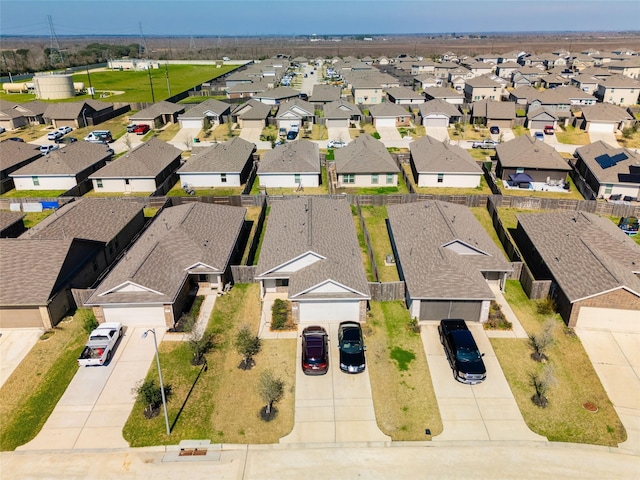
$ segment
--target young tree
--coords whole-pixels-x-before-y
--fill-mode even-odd
[[[532,372],[529,374],[530,384],[535,390],[535,392],[531,399],[534,404],[542,408],[547,408],[549,401],[546,395],[551,386],[555,385],[556,381],[551,365],[547,365],[542,371]]]
[[[207,353],[215,347],[214,336],[212,332],[205,332],[200,336],[197,331],[192,331],[189,335],[188,345],[193,354],[193,358],[191,360],[191,365],[203,365],[206,361],[205,354]]]
[[[162,401],[161,387],[156,385],[154,379],[146,379],[139,382],[132,392],[137,398],[142,399],[145,405],[144,412],[144,416],[148,419],[152,418],[158,415]],[[171,385],[164,385],[165,398],[168,399],[171,393]]]
[[[548,358],[545,352],[548,346],[554,342],[553,335],[555,327],[555,322],[552,318],[545,321],[545,322],[541,331],[537,333],[532,333],[528,335],[529,339],[529,344],[533,351],[531,358],[538,362],[547,362]]]
[[[260,351],[261,345],[261,341],[259,337],[252,334],[251,329],[248,325],[243,325],[237,333],[235,341],[235,346],[238,353],[244,358],[238,367],[244,370],[250,370],[255,364],[253,357]]]
[[[284,395],[284,381],[279,378],[276,378],[271,371],[267,370],[261,374],[259,388],[261,397],[266,404],[261,413],[263,420],[268,421],[272,420],[277,412],[277,411],[273,406],[273,404],[281,400]]]

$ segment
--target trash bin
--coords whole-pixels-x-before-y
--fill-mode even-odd
[[[193,143],[198,143],[200,142],[199,137],[198,139],[197,137],[193,139]]]

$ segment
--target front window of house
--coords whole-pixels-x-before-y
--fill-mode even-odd
[[[355,175],[353,174],[344,174],[343,177],[343,183],[346,184],[354,184],[355,182]]]
[[[610,194],[612,193],[613,185],[611,184],[606,184],[605,187],[605,194]]]
[[[387,174],[386,183],[389,184],[393,184],[394,182],[394,175],[392,174]]]
[[[222,183],[226,183],[227,181],[227,177],[225,173],[222,173],[220,178],[221,182]]]
[[[378,184],[378,174],[372,174],[371,177],[371,183],[374,184]]]
[[[103,181],[102,179],[98,179],[97,178],[96,183],[97,188],[103,188]]]
[[[39,180],[40,179],[36,176],[34,176],[33,175],[32,180],[34,186],[38,186],[40,185]]]
[[[520,167],[519,166],[516,170],[516,173],[524,173],[524,168]]]
[[[445,174],[439,173],[437,175],[437,183],[443,183],[444,175]]]

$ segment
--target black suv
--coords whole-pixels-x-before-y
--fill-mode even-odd
[[[360,324],[356,322],[347,321],[340,323],[338,332],[340,367],[341,370],[348,373],[362,373],[365,369],[365,348],[363,340],[362,331]]]
[[[479,351],[475,341],[464,320],[458,319],[442,319],[438,328],[441,342],[443,346],[450,365],[453,371],[454,378],[460,382],[467,384],[478,384],[485,380],[486,376],[486,371],[482,356]]]

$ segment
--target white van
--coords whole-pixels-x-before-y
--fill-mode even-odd
[[[105,142],[109,143],[113,142],[112,133],[108,130],[97,130],[92,132],[83,139],[93,143],[105,143]]]

